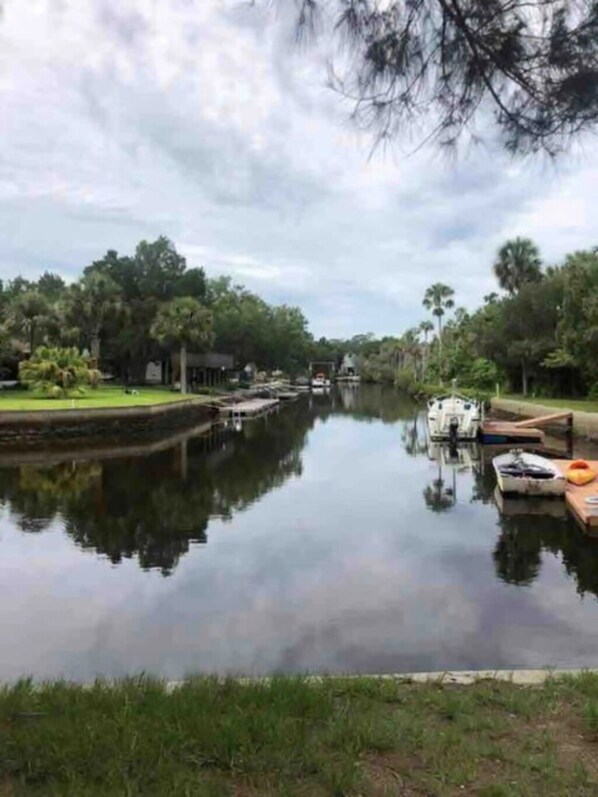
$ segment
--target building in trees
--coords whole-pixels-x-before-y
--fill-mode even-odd
[[[232,376],[236,375],[234,368],[234,359],[232,355],[215,352],[196,353],[191,351],[187,353],[187,383],[193,392],[196,388],[218,386],[226,384]],[[181,381],[180,366],[180,356],[179,352],[173,352],[168,358],[149,361],[146,368],[145,381],[150,384],[170,385]]]

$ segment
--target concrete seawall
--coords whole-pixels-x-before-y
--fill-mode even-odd
[[[566,407],[561,408],[511,399],[492,398],[491,403],[492,410],[512,416],[531,418],[554,414],[560,410],[567,411]],[[573,410],[573,433],[576,437],[584,438],[593,442],[598,442],[598,413],[593,413]],[[560,425],[556,424],[553,428],[558,429]],[[560,428],[564,428],[561,423]]]
[[[93,441],[98,440],[104,441],[143,438],[168,431],[190,427],[209,421],[218,415],[218,411],[202,399],[194,398],[171,403],[146,406],[111,408],[27,411],[0,411],[0,446],[17,448],[42,445],[46,443],[67,445],[77,440]]]

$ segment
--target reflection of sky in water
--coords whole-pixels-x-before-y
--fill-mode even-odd
[[[207,528],[208,544],[191,546],[167,579],[157,571],[142,571],[134,557],[115,566],[92,550],[81,551],[63,532],[59,519],[44,533],[26,534],[14,528],[6,510],[0,523],[0,632],[4,641],[0,655],[0,676],[10,679],[29,672],[38,676],[60,675],[88,679],[97,674],[116,675],[144,669],[175,678],[193,670],[259,673],[274,671],[352,671],[371,672],[484,667],[591,666],[598,660],[598,603],[592,593],[579,597],[575,576],[568,576],[559,555],[542,551],[539,575],[530,586],[509,585],[497,577],[493,555],[501,530],[496,506],[472,501],[472,473],[456,473],[456,504],[445,512],[431,512],[424,501],[423,490],[438,477],[438,467],[424,455],[407,457],[401,435],[404,423],[359,422],[347,415],[333,415],[311,427],[301,455],[303,470],[227,521],[212,518]],[[443,466],[444,487],[453,488],[452,468]],[[554,519],[568,534],[577,535],[573,522]]]

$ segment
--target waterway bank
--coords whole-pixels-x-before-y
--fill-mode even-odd
[[[144,677],[112,683],[98,681],[88,688],[59,682],[37,686],[24,682],[0,692],[0,793],[36,795],[191,795],[288,795],[322,797],[355,794],[372,797],[390,794],[432,794],[445,797],[454,795],[556,797],[566,794],[589,797],[598,789],[597,741],[598,725],[598,677],[592,674],[552,677],[532,688],[494,679],[479,680],[468,686],[442,682],[408,683],[392,679],[356,678],[321,679],[275,678],[263,683],[193,677],[169,691],[163,682]]]
[[[598,413],[592,412],[586,412],[563,406],[556,408],[552,405],[514,399],[498,398],[491,398],[491,410],[510,417],[531,418],[552,415],[560,411],[571,411],[573,415],[573,425],[572,430],[575,437],[593,442],[598,442]],[[564,433],[565,427],[561,424],[557,423],[549,430],[554,434]]]
[[[124,440],[134,440],[169,431],[195,426],[217,417],[218,412],[209,396],[198,396],[169,403],[158,403],[148,406],[112,407],[108,408],[11,410],[0,412],[0,443],[3,447],[22,448],[35,447],[49,443],[66,447],[76,441],[120,442]]]

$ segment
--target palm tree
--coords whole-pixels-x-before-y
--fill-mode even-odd
[[[423,300],[423,304],[426,309],[431,310],[432,314],[436,316],[438,325],[439,373],[440,379],[442,379],[442,318],[447,310],[454,307],[454,290],[450,287],[441,283],[435,283],[427,289]]]
[[[419,331],[424,335],[424,343],[423,366],[424,379],[426,378],[427,372],[428,339],[428,336],[434,329],[432,322],[428,320],[425,320],[420,323],[419,327]]]
[[[32,290],[21,293],[15,301],[13,314],[16,325],[27,338],[29,343],[30,355],[34,353],[36,341],[36,335],[40,326],[48,320],[51,314],[51,308],[46,298],[37,291]]]
[[[178,346],[180,350],[181,392],[187,393],[187,347],[207,349],[213,341],[213,317],[210,311],[194,299],[190,297],[182,297],[171,300],[160,308],[151,329],[152,336],[162,344]]]
[[[419,339],[419,330],[416,328],[410,328],[402,335],[401,340],[407,364],[411,366],[415,380],[419,378],[419,366],[421,355],[421,345]]]
[[[100,355],[100,336],[107,318],[120,310],[121,306],[121,290],[114,280],[102,273],[92,271],[72,287],[68,302],[69,313],[75,323],[86,331],[89,337],[91,356],[98,363]]]
[[[99,378],[99,372],[90,368],[88,359],[75,348],[50,348],[42,346],[28,359],[21,362],[19,366],[19,380],[35,390],[42,391],[51,398],[63,398],[73,393],[82,394],[86,385],[97,385]]]
[[[496,260],[493,269],[501,288],[505,290],[512,296],[516,294],[525,283],[537,282],[542,278],[540,254],[538,248],[530,239],[518,237],[506,242],[498,251]]]

